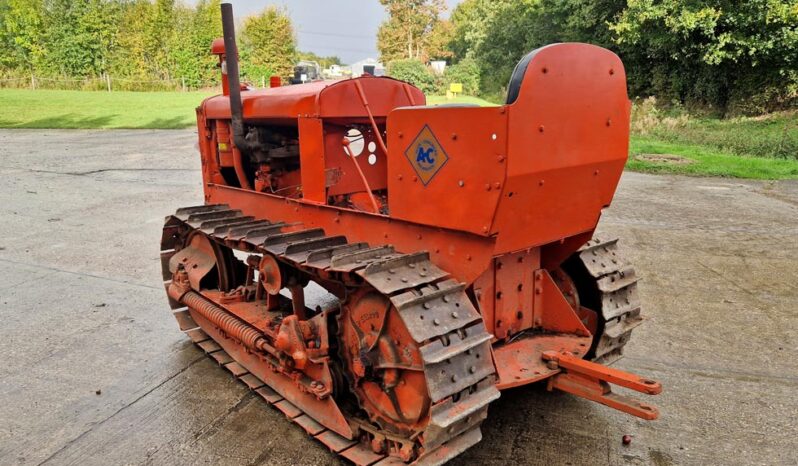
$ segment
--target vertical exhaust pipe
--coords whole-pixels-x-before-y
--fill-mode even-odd
[[[226,71],[228,80],[232,130],[234,146],[234,160],[235,170],[241,187],[245,189],[251,189],[250,185],[243,168],[242,153],[250,153],[251,149],[245,137],[241,93],[237,47],[236,43],[233,11],[231,3],[221,3],[221,10],[224,44],[226,60]]]

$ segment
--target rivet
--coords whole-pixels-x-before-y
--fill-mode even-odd
[[[463,180],[459,180],[458,182],[458,186],[461,187],[465,186],[464,185],[464,181]]]
[[[452,375],[451,380],[453,383],[457,381],[457,375],[455,374],[456,375]]]
[[[456,133],[453,133],[451,137],[453,141],[454,140],[457,140],[458,136]]]
[[[606,122],[606,126],[608,127],[611,126],[612,120],[608,118]]]
[[[437,318],[436,317],[433,321],[434,325],[440,325],[440,320]]]
[[[542,68],[542,73],[546,74],[548,71],[549,70],[545,67]]]
[[[609,73],[610,75],[614,75],[614,69],[610,68],[612,69],[609,69]]]
[[[503,155],[499,155],[497,158],[498,162],[500,162],[500,163],[504,161],[505,157]]]
[[[426,309],[430,309],[430,304],[428,302],[424,302],[422,305],[423,308]]]
[[[473,366],[472,365],[469,369],[469,371],[472,375],[473,374],[476,372],[476,368]]]
[[[402,180],[403,179],[403,175],[401,174],[400,173],[397,177],[398,180]]]
[[[455,311],[451,313],[452,318],[457,319],[459,316],[457,312]]]
[[[488,183],[486,183],[485,186],[486,191],[490,191],[491,189],[491,185]]]
[[[544,126],[542,125],[540,125],[538,129],[540,133],[543,133],[544,131]]]
[[[406,277],[402,277],[401,280],[403,283],[407,283],[408,281],[408,279]]]
[[[399,131],[398,136],[400,139],[404,137],[402,136],[404,136],[402,132],[400,132]]]
[[[417,182],[418,180],[417,176],[413,176],[412,180],[413,182]]]
[[[594,176],[597,176],[599,174],[599,170],[595,170],[594,172]]]
[[[542,293],[542,289],[538,287],[536,287],[535,292],[536,294],[540,295]]]
[[[543,186],[545,182],[543,181],[545,180],[540,180],[539,182],[539,186]]]

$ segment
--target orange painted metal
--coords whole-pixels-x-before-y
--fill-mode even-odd
[[[321,399],[312,394],[297,389],[294,380],[272,369],[269,365],[264,363],[262,356],[252,352],[228,338],[196,310],[189,308],[192,317],[201,328],[209,335],[237,362],[248,371],[265,382],[275,391],[295,406],[299,407],[308,415],[329,429],[347,438],[351,439],[354,435],[351,428],[335,402],[329,397]]]
[[[387,121],[389,154],[388,167],[388,200],[391,216],[397,219],[455,229],[488,237],[506,177],[506,110],[502,107],[464,108],[399,108],[390,114]],[[432,146],[437,146],[433,168],[438,170],[427,180],[424,171],[414,169],[413,162],[419,157],[418,150],[429,151]]]
[[[523,252],[503,255],[494,259],[495,281],[495,294],[493,334],[499,339],[507,338],[534,326],[535,283],[534,272],[539,266],[539,249],[533,249]]]
[[[542,245],[594,229],[602,209],[610,203],[628,155],[629,108],[623,64],[613,52],[594,46],[583,44],[555,44],[538,49],[528,64],[516,101],[508,106],[507,147],[507,177],[491,231],[498,234],[497,251],[510,251],[525,247]]]
[[[559,266],[591,237],[603,209],[609,205],[627,159],[630,111],[623,65],[611,51],[584,44],[559,44],[536,50],[520,66],[509,104],[492,107],[426,107],[424,95],[413,86],[393,79],[369,77],[242,91],[244,123],[267,131],[300,147],[297,158],[250,159],[233,146],[230,130],[230,103],[226,94],[206,99],[198,110],[199,146],[202,153],[205,200],[207,204],[227,204],[254,218],[324,229],[326,236],[345,235],[350,243],[365,242],[372,246],[392,245],[400,252],[429,251],[432,262],[465,284],[494,340],[493,355],[501,390],[549,378],[549,388],[567,391],[647,419],[656,417],[656,409],[610,393],[609,382],[638,390],[649,381],[585,361],[598,326],[599,314],[581,302]],[[278,342],[276,349],[291,356],[294,366],[322,380],[324,367],[311,364],[307,320],[300,284],[279,276],[280,287],[291,286],[296,311],[278,327],[268,327],[261,318],[272,312],[278,301],[250,306],[225,295],[212,299]],[[359,378],[357,355],[368,349],[390,363],[400,347],[412,360],[413,348],[406,335],[392,334],[393,341],[368,341],[370,317],[381,297],[365,297],[345,312],[363,318],[342,331],[351,358],[349,370]],[[382,386],[365,381],[359,398],[370,400],[369,412],[381,412],[380,422],[398,427],[427,422],[416,389],[389,401]],[[281,378],[274,389],[310,415],[329,408],[288,393],[292,389]],[[253,355],[233,349],[227,351],[251,371],[262,371]],[[336,433],[352,438],[333,410],[318,415],[337,426]],[[390,322],[396,312],[383,303],[379,322]],[[351,133],[362,135],[363,152],[355,154]],[[396,385],[388,370],[386,384],[401,387],[423,384],[423,380]],[[272,296],[277,286],[267,281]]]
[[[285,222],[301,222],[307,228],[322,227],[328,235],[346,235],[351,242],[364,241],[375,245],[392,244],[400,251],[413,251],[428,250],[433,261],[462,282],[471,283],[487,269],[492,260],[494,241],[490,238],[481,237],[453,230],[442,229],[437,227],[396,221],[390,217],[331,206],[313,204],[296,199],[290,199],[267,193],[260,193],[227,186],[212,184],[206,186],[206,202],[210,204],[225,203],[240,209],[247,215]]]
[[[549,378],[559,373],[559,368],[549,368],[541,356],[544,352],[553,350],[582,355],[586,354],[591,344],[591,338],[562,334],[534,334],[526,336],[522,336],[508,343],[497,345],[494,349],[494,358],[498,376],[497,387],[502,390],[528,384]]]

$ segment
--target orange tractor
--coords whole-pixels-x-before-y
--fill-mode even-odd
[[[655,407],[610,391],[610,383],[650,395],[660,393],[660,383],[605,366],[619,357],[632,329],[642,321],[634,271],[620,256],[615,243],[592,238],[602,210],[610,204],[628,155],[629,109],[623,65],[616,55],[599,47],[575,43],[550,45],[533,51],[518,64],[512,76],[506,105],[490,107],[456,105],[426,106],[423,93],[406,82],[373,76],[254,90],[240,85],[231,6],[222,4],[224,36],[212,44],[222,72],[223,94],[206,99],[197,110],[205,204],[180,209],[166,219],[161,242],[163,274],[170,303],[180,326],[203,350],[334,452],[357,464],[441,464],[481,440],[480,425],[502,390],[545,380],[549,390],[565,391],[648,420],[658,417]]]

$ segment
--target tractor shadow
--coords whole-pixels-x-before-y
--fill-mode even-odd
[[[502,391],[500,399],[490,405],[487,419],[482,424],[482,441],[452,461],[451,465],[488,465],[533,464],[549,465],[568,464],[601,464],[600,458],[608,458],[608,446],[606,436],[608,429],[608,419],[594,403],[560,392],[547,392],[545,381],[508,390]]]
[[[81,117],[80,115],[72,113],[65,113],[65,114],[50,116],[38,119],[23,121],[13,121],[0,119],[0,127],[7,128],[24,128],[47,129],[83,129],[96,128],[110,125],[114,118],[119,115],[112,114],[95,117]]]

